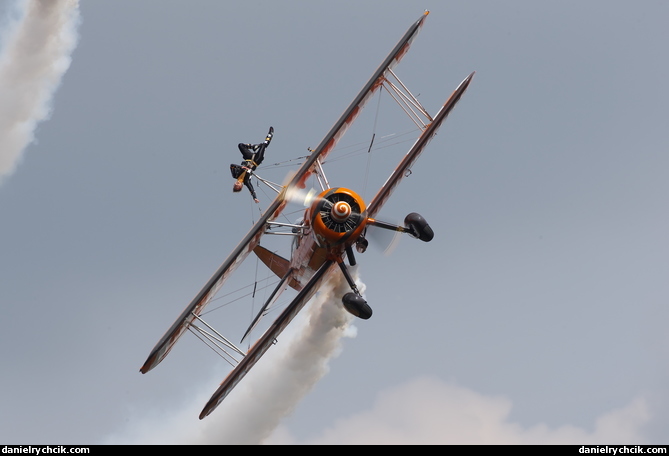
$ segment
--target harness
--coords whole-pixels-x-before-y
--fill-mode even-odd
[[[253,170],[259,165],[256,163],[251,159],[245,159],[242,164],[242,166],[244,166],[249,169],[244,169],[238,177],[237,180],[240,182],[244,182],[247,174],[253,174]]]

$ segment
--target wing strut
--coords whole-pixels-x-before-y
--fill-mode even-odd
[[[435,134],[442,123],[460,99],[468,87],[475,73],[471,72],[459,85],[443,105],[430,123],[426,125],[425,129],[381,188],[370,203],[367,209],[369,218],[374,218],[404,176],[406,172],[415,161]]]
[[[244,358],[245,353],[215,329],[204,321],[200,316],[194,315],[194,318],[200,322],[210,330],[208,331],[198,326],[194,323],[190,324],[188,329],[194,334],[222,358],[227,362],[234,367],[240,362],[232,353],[228,352],[228,348]]]
[[[389,72],[395,79],[402,89],[388,79],[385,79],[384,86],[389,94],[421,131],[425,129],[428,122],[432,122],[432,118],[424,107],[420,103],[417,98],[413,95],[395,73],[391,69]],[[424,122],[418,113],[414,109],[414,108],[420,112],[428,121]]]

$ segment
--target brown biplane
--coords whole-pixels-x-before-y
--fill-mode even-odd
[[[359,292],[346,264],[356,265],[354,249],[361,254],[367,247],[366,230],[371,226],[404,233],[426,242],[433,238],[433,231],[423,217],[416,213],[408,214],[402,226],[379,221],[375,217],[466,90],[474,76],[473,72],[464,79],[434,116],[430,116],[392,70],[407,52],[430,12],[426,12],[412,24],[332,128],[285,185],[273,188],[278,194],[259,219],[154,347],[140,371],[145,374],[161,362],[186,330],[197,330],[226,353],[234,352],[232,370],[211,397],[200,414],[200,419],[209,415],[223,400],[262,356],[321,286],[328,275],[342,273],[352,290],[343,296],[343,307],[358,318],[367,319],[373,314],[371,308]],[[387,90],[419,128],[420,135],[380,189],[368,204],[353,190],[341,187],[331,187],[323,171],[322,163],[356,118],[373,93],[382,86]],[[280,280],[242,338],[246,338],[261,318],[283,290],[289,287],[298,293],[268,328],[247,351],[240,349],[202,320],[202,313],[230,275],[247,257],[253,251]],[[280,223],[276,221],[289,201],[293,200],[296,194],[304,194],[307,179],[313,176],[318,179],[322,190],[316,195],[312,194],[304,201],[306,208],[300,222],[293,224]],[[284,258],[259,245],[261,238],[272,229],[280,226],[289,229],[294,238],[290,258]],[[201,328],[198,323],[205,325],[206,329]]]

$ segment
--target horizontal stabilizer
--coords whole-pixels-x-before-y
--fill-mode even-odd
[[[257,245],[253,250],[258,257],[277,277],[284,278],[290,269],[290,261],[273,252],[259,245]],[[297,291],[301,290],[301,285],[291,277],[288,280],[288,285]]]

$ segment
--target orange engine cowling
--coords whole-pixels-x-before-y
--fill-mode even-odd
[[[364,202],[358,194],[349,189],[340,187],[326,190],[316,197],[310,208],[309,220],[317,241],[321,247],[327,248],[354,242],[363,232],[367,222],[366,207]]]

